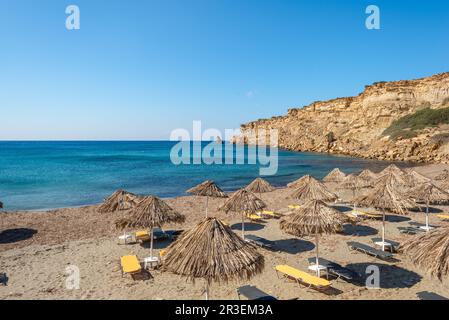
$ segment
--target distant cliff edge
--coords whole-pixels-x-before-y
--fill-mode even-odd
[[[449,163],[449,72],[419,79],[390,82],[380,82],[367,86],[361,94],[355,97],[339,98],[322,102],[315,102],[302,108],[289,109],[287,115],[250,122],[241,126],[241,135],[233,138],[233,143],[257,144],[257,141],[266,141],[261,137],[263,130],[278,129],[279,147],[295,151],[325,152],[383,160],[390,160]]]

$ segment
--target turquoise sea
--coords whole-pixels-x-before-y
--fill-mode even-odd
[[[229,191],[240,188],[259,175],[259,165],[250,164],[216,165],[174,165],[170,159],[170,150],[177,142],[163,141],[146,141],[74,142],[53,142],[38,141],[34,142],[0,142],[0,200],[8,211],[19,210],[37,210],[86,205],[98,203],[118,188],[122,188],[138,194],[152,194],[162,197],[185,195],[185,190],[207,179],[215,180],[224,190]],[[305,174],[310,174],[321,179],[336,166],[348,173],[368,168],[377,171],[390,164],[385,162],[313,153],[300,153],[278,150],[278,170],[276,175],[264,177],[275,186],[283,186]],[[192,154],[191,157],[198,157],[200,154]]]

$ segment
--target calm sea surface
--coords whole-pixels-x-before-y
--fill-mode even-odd
[[[5,204],[5,210],[35,210],[86,205],[98,203],[118,188],[122,188],[138,194],[152,194],[162,197],[185,195],[185,190],[207,179],[215,180],[224,190],[229,191],[240,188],[259,175],[259,165],[249,164],[235,165],[173,165],[170,159],[170,151],[175,142],[163,141],[135,142],[115,142],[0,142],[0,200]],[[264,177],[275,186],[283,186],[305,174],[309,174],[322,179],[333,167],[338,167],[347,173],[354,172],[367,168],[378,171],[390,163],[385,162],[311,153],[298,153],[279,150],[277,175]],[[198,153],[191,156],[198,157]]]

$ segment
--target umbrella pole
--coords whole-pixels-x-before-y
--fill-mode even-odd
[[[429,225],[429,202],[427,202],[426,211],[426,231],[429,231],[430,230]]]
[[[354,200],[353,207],[354,212],[356,209],[356,204]],[[355,199],[355,189],[353,189],[353,199]]]
[[[208,218],[208,196],[206,196],[206,218]]]
[[[382,231],[382,251],[385,251],[385,211],[383,214]]]
[[[153,231],[153,226],[151,229],[151,235],[150,235],[151,237],[150,242],[151,240],[150,251],[150,257],[153,258],[153,240],[154,236]]]
[[[320,277],[319,262],[319,237],[317,232],[316,237],[316,273],[318,277]]]
[[[206,291],[205,289],[206,300],[209,300],[209,283],[210,282],[206,281]]]
[[[242,212],[242,238],[245,239],[245,232],[244,219],[244,215]]]

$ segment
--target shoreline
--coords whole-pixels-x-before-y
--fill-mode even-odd
[[[117,237],[124,232],[115,229],[114,220],[127,216],[125,212],[102,214],[96,212],[96,205],[76,208],[66,208],[32,214],[25,212],[1,215],[0,271],[7,273],[9,280],[8,287],[0,286],[0,299],[202,299],[202,283],[194,285],[183,278],[163,271],[151,271],[152,279],[135,281],[128,277],[121,277],[118,261],[121,255],[136,254],[140,260],[149,255],[148,244],[117,245]],[[360,254],[350,253],[345,242],[354,241],[370,244],[372,238],[379,235],[381,222],[367,220],[355,226],[347,225],[344,234],[323,236],[319,246],[322,257],[347,265],[363,273],[363,268],[368,264],[378,266],[381,270],[381,289],[373,290],[340,281],[333,281],[333,286],[342,292],[334,296],[328,296],[323,293],[305,290],[290,282],[278,279],[273,269],[276,264],[289,264],[301,270],[307,270],[307,258],[314,255],[314,240],[310,238],[296,238],[283,233],[279,228],[279,220],[269,220],[262,224],[248,223],[244,225],[248,234],[258,235],[275,242],[280,251],[259,250],[265,258],[265,268],[262,274],[245,283],[232,283],[213,286],[213,299],[236,299],[235,288],[247,284],[255,285],[264,291],[281,299],[368,299],[372,300],[389,299],[416,299],[416,293],[422,291],[432,291],[449,298],[449,279],[441,283],[401,257],[399,262],[389,263]],[[205,198],[185,196],[165,199],[169,205],[186,216],[186,222],[181,225],[170,224],[162,227],[167,230],[189,229],[204,218]],[[424,214],[412,211],[407,217],[389,215],[387,226],[387,239],[405,243],[410,236],[400,234],[396,227],[407,226],[410,221],[424,222]],[[293,201],[289,197],[290,189],[281,188],[260,195],[270,209],[281,212]],[[209,213],[229,223],[234,231],[240,234],[240,215],[227,215],[216,210],[225,200],[212,197],[209,201]],[[81,290],[67,290],[64,286],[66,277],[65,268],[71,265],[79,267],[81,274]],[[417,171],[432,177],[448,166],[432,165],[417,168]],[[328,184],[346,202],[351,196],[351,192],[341,191],[332,184]],[[155,253],[169,245],[169,241],[155,243]],[[429,223],[449,226],[432,214]],[[347,204],[336,204],[342,210],[351,210]],[[434,206],[445,212],[449,212],[449,206]],[[23,277],[24,272],[34,277]]]

